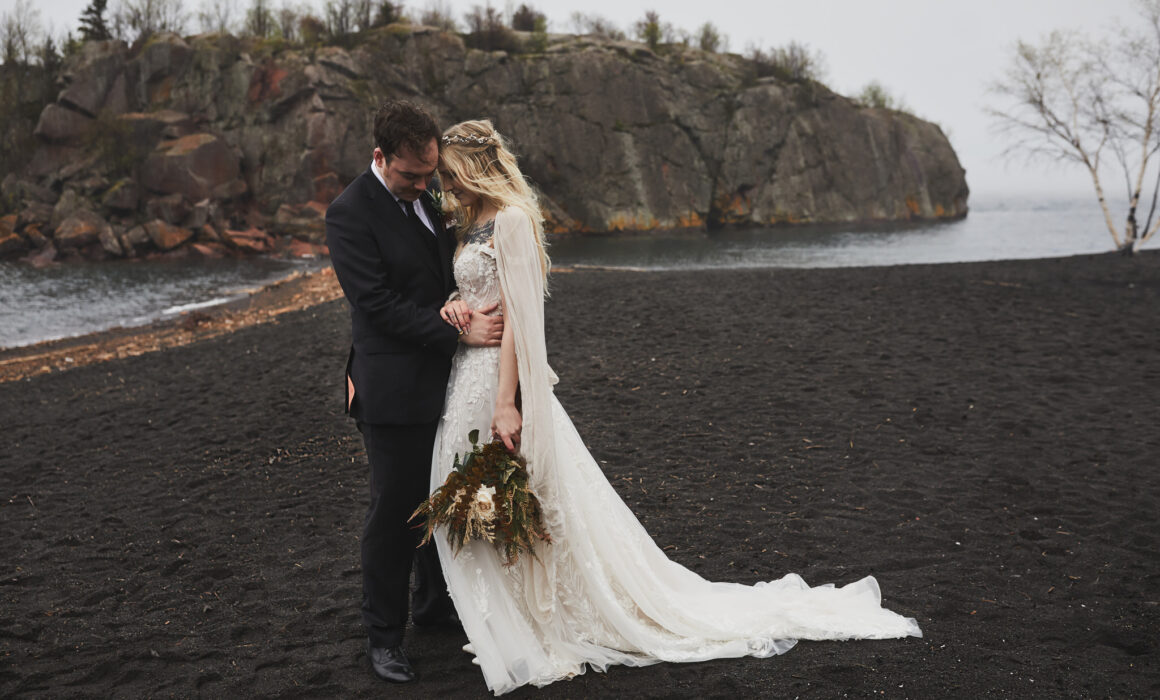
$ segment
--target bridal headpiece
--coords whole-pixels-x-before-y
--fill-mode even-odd
[[[493,136],[455,135],[444,135],[441,142],[446,145],[483,146],[483,147],[495,145],[496,142]]]

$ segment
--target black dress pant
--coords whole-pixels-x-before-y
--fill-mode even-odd
[[[416,587],[412,597],[413,619],[419,624],[433,624],[445,619],[453,610],[433,542],[416,549],[422,533],[407,519],[430,494],[430,468],[437,422],[418,425],[376,425],[359,422],[358,427],[363,436],[370,467],[370,503],[366,516],[361,546],[363,581],[362,615],[370,641],[375,647],[395,647],[402,643],[407,617],[411,570],[414,563]]]

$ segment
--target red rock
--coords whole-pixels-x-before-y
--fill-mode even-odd
[[[119,115],[118,120],[126,126],[132,146],[140,152],[148,152],[153,150],[162,138],[175,139],[194,133],[195,128],[189,114],[172,110],[160,110],[146,113],[134,112]]]
[[[189,246],[192,252],[204,258],[211,259],[221,258],[226,255],[227,250],[223,244],[219,243],[194,243]]]
[[[178,247],[193,236],[193,232],[188,229],[173,225],[161,220],[153,220],[144,225],[145,231],[158,249],[168,251]]]
[[[28,242],[20,233],[16,233],[16,214],[10,214],[7,216],[0,217],[0,255],[10,255],[21,252],[28,247]]]
[[[272,59],[267,59],[266,63],[259,67],[253,72],[248,92],[248,97],[251,102],[258,102],[279,97],[281,94],[280,83],[289,74],[287,70],[276,65]]]
[[[197,240],[200,242],[209,242],[218,243],[222,241],[222,238],[215,227],[211,224],[206,223],[197,230]]]
[[[28,224],[21,232],[31,246],[38,249],[42,248],[49,243],[48,239],[42,234],[38,224]]]
[[[63,248],[80,248],[98,242],[101,231],[109,225],[98,216],[90,211],[82,209],[62,221],[56,229],[53,239],[57,246]]]
[[[226,230],[224,236],[227,242],[240,250],[259,253],[268,252],[274,248],[274,240],[267,233],[255,228],[250,228],[245,230]]]
[[[297,239],[291,239],[288,248],[288,254],[293,257],[300,258],[310,258],[325,257],[329,256],[329,251],[326,245],[316,244]]]
[[[325,240],[325,217],[326,205],[320,202],[310,202],[303,205],[294,205],[284,204],[280,206],[275,215],[273,225],[275,231],[316,243],[320,243]]]
[[[199,133],[164,142],[144,161],[141,170],[141,182],[148,190],[161,194],[183,194],[188,201],[198,201],[212,196],[215,189],[222,185],[228,185],[239,178],[240,170],[238,157],[232,148],[222,140],[208,133]]]
[[[343,190],[342,184],[337,174],[333,172],[329,172],[314,178],[312,183],[313,187],[313,200],[329,205]]]

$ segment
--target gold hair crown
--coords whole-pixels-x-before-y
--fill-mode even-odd
[[[445,145],[464,145],[487,146],[494,145],[493,139],[489,136],[485,137],[468,135],[444,135],[441,142]]]

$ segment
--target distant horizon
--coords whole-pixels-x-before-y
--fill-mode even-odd
[[[744,54],[751,45],[771,49],[796,40],[823,54],[826,69],[823,82],[838,93],[853,97],[869,82],[878,81],[914,115],[942,126],[967,173],[966,178],[973,197],[1019,196],[1077,198],[1089,195],[1097,206],[1089,175],[1078,165],[1003,159],[1000,155],[1007,144],[995,134],[984,109],[988,104],[987,86],[1003,74],[1016,40],[1035,42],[1056,28],[1100,32],[1118,18],[1125,21],[1133,14],[1133,0],[1110,0],[1097,6],[1083,0],[980,0],[967,6],[929,3],[925,0],[894,0],[885,8],[851,0],[832,0],[807,4],[780,4],[757,8],[741,0],[720,0],[709,12],[704,4],[682,0],[666,3],[587,0],[582,13],[604,17],[632,37],[632,26],[648,9],[658,9],[662,21],[691,33],[710,20],[729,41],[727,51]],[[78,28],[80,14],[91,0],[43,0],[39,4],[41,19],[56,35]],[[572,33],[571,17],[577,4],[557,1],[526,3],[548,16],[550,33]],[[451,0],[440,3],[463,28],[463,17],[472,7],[487,4],[473,0]],[[434,4],[430,2],[403,2],[404,10],[415,16]],[[508,1],[490,4],[508,14],[522,3]],[[1109,177],[1104,185],[1114,197],[1119,180]],[[0,11],[9,12],[16,0],[0,0]],[[319,10],[323,1],[315,0],[298,8]],[[193,15],[201,4],[191,1],[184,6]],[[195,20],[188,29],[197,31]]]

